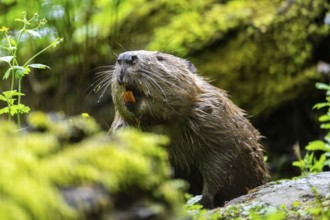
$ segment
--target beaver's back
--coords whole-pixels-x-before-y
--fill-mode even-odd
[[[263,148],[259,142],[260,134],[251,124],[246,118],[244,112],[229,100],[225,92],[210,85],[201,78],[195,80],[202,80],[201,82],[197,83],[200,87],[200,93],[196,103],[192,109],[190,116],[178,125],[168,127],[172,145],[168,147],[171,161],[179,177],[186,179],[190,182],[192,193],[205,195],[202,203],[208,207],[212,207],[213,200],[212,195],[216,195],[216,205],[221,205],[222,203],[245,193],[249,190],[264,183],[268,176],[266,165],[263,158]]]

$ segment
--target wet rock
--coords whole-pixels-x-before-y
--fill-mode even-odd
[[[255,202],[262,203],[277,207],[284,204],[287,208],[291,208],[294,202],[299,201],[301,205],[306,205],[313,201],[317,198],[325,198],[330,199],[330,172],[322,172],[324,173],[312,174],[299,179],[289,180],[285,180],[270,182],[266,184],[256,188],[248,194],[237,198],[227,203],[226,206],[241,203],[247,204],[251,204]]]

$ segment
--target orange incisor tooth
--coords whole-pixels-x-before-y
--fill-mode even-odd
[[[128,103],[135,103],[136,101],[135,99],[132,91],[124,91],[122,95],[125,102]]]

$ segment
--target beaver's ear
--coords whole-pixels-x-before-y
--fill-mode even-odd
[[[192,73],[197,74],[197,70],[194,65],[190,62],[189,61],[185,61],[188,67],[188,68]]]

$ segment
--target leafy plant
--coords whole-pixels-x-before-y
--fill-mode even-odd
[[[25,94],[21,93],[20,93],[15,90],[11,90],[13,91],[7,91],[3,92],[3,95],[0,95],[0,100],[1,100],[7,103],[8,106],[1,109],[0,110],[0,114],[2,114],[6,113],[10,116],[12,116],[16,114],[24,113],[28,113],[30,109],[30,108],[22,104],[15,104],[16,99],[13,97],[17,96],[21,96]]]
[[[64,39],[60,38],[57,38],[46,47],[38,52],[29,59],[23,64],[20,64],[17,58],[18,52],[23,42],[23,36],[26,35],[30,36],[34,39],[41,38],[41,35],[36,31],[48,22],[44,19],[39,20],[36,12],[33,17],[28,20],[25,11],[23,14],[23,19],[16,19],[16,21],[21,22],[24,26],[16,33],[9,33],[9,28],[3,26],[0,30],[0,35],[2,32],[4,39],[0,39],[0,41],[4,42],[0,45],[0,50],[5,51],[6,56],[0,57],[0,61],[8,63],[9,67],[5,73],[4,72],[3,80],[11,79],[10,90],[4,91],[0,97],[0,101],[1,100],[7,103],[7,107],[0,109],[0,114],[8,114],[9,122],[13,116],[17,114],[17,122],[20,127],[20,115],[29,112],[30,108],[21,103],[21,97],[25,95],[22,92],[22,78],[30,73],[31,69],[29,68],[42,69],[51,68],[43,64],[31,63],[34,59],[42,53],[50,48],[55,47]]]
[[[330,167],[330,85],[322,83],[317,83],[316,86],[319,89],[326,91],[326,102],[316,103],[313,108],[316,109],[320,109],[327,108],[327,112],[319,117],[319,122],[321,123],[320,127],[326,130],[327,134],[325,135],[324,140],[316,140],[309,143],[305,148],[307,152],[303,159],[301,157],[297,147],[296,152],[299,160],[293,162],[293,166],[300,167],[302,174],[311,173],[315,173],[323,171],[324,167]],[[321,154],[318,158],[315,154],[316,151],[321,151]]]

